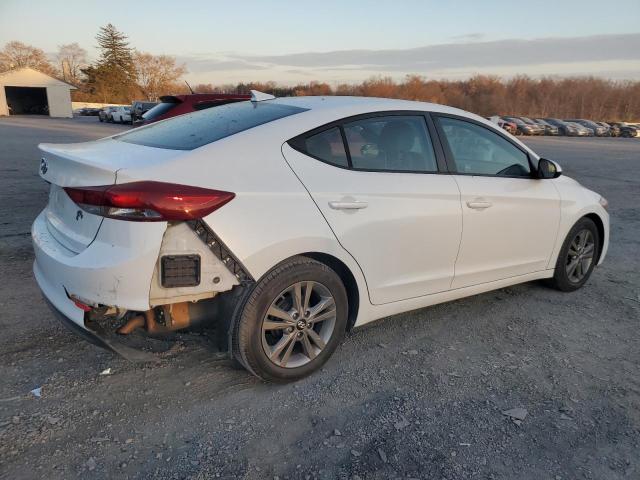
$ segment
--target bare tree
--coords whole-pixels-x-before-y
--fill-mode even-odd
[[[80,83],[82,72],[80,71],[88,65],[87,56],[87,51],[80,47],[78,43],[75,42],[67,45],[60,45],[58,48],[57,58],[60,65],[63,80],[76,85]]]
[[[167,93],[177,83],[181,76],[186,73],[186,69],[184,65],[177,65],[174,57],[163,55],[156,56],[148,53],[136,52],[135,57],[137,76],[137,82],[141,90],[148,100],[157,101],[160,95]]]
[[[18,41],[12,41],[7,43],[0,53],[0,72],[18,68],[27,67],[33,68],[47,74],[52,75],[56,75],[56,70],[47,58],[43,50],[23,43]]]

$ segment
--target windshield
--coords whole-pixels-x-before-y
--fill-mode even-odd
[[[181,115],[155,124],[114,137],[120,141],[153,147],[180,150],[191,150],[260,125],[285,117],[306,111],[309,109],[275,103],[243,101]]]
[[[162,115],[178,105],[178,103],[168,102],[164,102],[158,104],[146,112],[141,116],[146,120],[152,120]]]

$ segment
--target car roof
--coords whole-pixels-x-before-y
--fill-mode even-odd
[[[312,110],[317,113],[324,112],[335,112],[341,114],[345,111],[351,110],[357,114],[377,111],[398,110],[411,110],[428,111],[453,114],[467,116],[471,115],[475,118],[484,118],[456,108],[434,103],[406,100],[371,97],[339,96],[301,96],[299,97],[282,97],[266,101],[274,103],[289,105]]]
[[[502,128],[481,116],[453,107],[433,103],[395,99],[368,97],[338,96],[302,96],[298,97],[282,97],[256,102],[260,104],[274,104],[301,108],[306,110],[255,127],[209,145],[215,149],[215,145],[234,141],[245,142],[246,135],[261,136],[263,142],[272,142],[281,144],[296,136],[334,122],[344,120],[357,115],[391,112],[406,111],[429,112],[455,115],[477,121],[502,134]],[[511,139],[516,143],[535,155],[531,149],[517,139]]]

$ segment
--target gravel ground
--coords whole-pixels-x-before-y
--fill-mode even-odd
[[[233,369],[229,361],[213,348],[207,332],[180,334],[171,342],[159,343],[154,362],[133,364],[78,339],[55,322],[41,299],[31,272],[30,224],[46,201],[47,185],[39,179],[37,143],[83,141],[111,134],[124,127],[99,124],[95,118],[68,120],[17,117],[0,119],[0,276],[6,280],[0,283],[0,372],[0,478],[90,478],[401,479],[623,479],[640,478],[640,174],[640,139],[526,139],[539,153],[561,162],[567,174],[608,197],[612,219],[612,240],[608,257],[583,290],[568,295],[537,283],[524,284],[390,318],[351,332],[322,371],[295,384],[276,386],[264,384],[243,371]],[[40,399],[28,392],[41,386]]]

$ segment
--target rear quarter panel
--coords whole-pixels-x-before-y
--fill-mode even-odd
[[[234,192],[236,196],[232,201],[204,219],[227,246],[244,265],[254,278],[258,279],[280,262],[295,255],[311,252],[327,253],[339,259],[349,267],[360,286],[364,286],[364,279],[356,263],[342,248],[305,188],[287,164],[281,152],[282,141],[272,128],[258,128],[243,132],[191,151],[187,151],[175,160],[161,163],[151,168],[126,168],[118,172],[118,184],[143,179],[185,184]],[[365,289],[361,298],[368,298]]]

